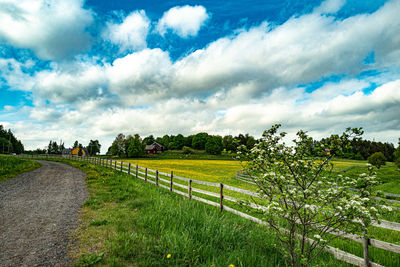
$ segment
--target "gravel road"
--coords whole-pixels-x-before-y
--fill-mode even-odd
[[[54,162],[40,161],[44,166],[33,171],[19,175],[0,184],[0,266],[67,266],[69,258],[66,252],[68,244],[72,244],[71,233],[78,225],[78,213],[83,203],[88,197],[84,173],[76,168],[60,163]]]

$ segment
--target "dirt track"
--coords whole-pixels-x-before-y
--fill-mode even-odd
[[[71,242],[71,232],[76,228],[78,221],[78,212],[81,206],[88,196],[85,180],[85,175],[82,171],[61,163],[40,161],[44,166],[31,172],[22,174],[0,184],[0,266],[66,266],[69,260],[66,251],[67,247]]]

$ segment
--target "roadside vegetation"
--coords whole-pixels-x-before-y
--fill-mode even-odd
[[[35,161],[24,159],[19,158],[12,156],[0,155],[0,183],[6,180],[14,177],[22,173],[30,171],[38,168],[42,165],[41,164]]]
[[[63,161],[86,172],[90,198],[84,205],[82,212],[81,228],[76,235],[77,243],[71,248],[70,253],[75,260],[75,266],[228,266],[232,264],[236,266],[286,266],[281,253],[278,240],[272,237],[269,229],[227,212],[221,212],[216,208],[194,201],[190,201],[183,197],[159,188],[127,175],[116,172],[109,169],[84,162],[68,161]],[[314,262],[315,266],[350,266],[335,259],[330,254],[324,253]]]

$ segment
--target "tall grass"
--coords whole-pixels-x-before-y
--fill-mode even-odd
[[[71,252],[77,259],[75,266],[89,266],[93,265],[112,266],[227,266],[231,263],[235,266],[286,266],[279,243],[267,227],[261,226],[232,214],[225,212],[221,212],[216,208],[194,201],[190,201],[180,196],[130,176],[84,162],[69,162],[69,164],[83,169],[87,174],[87,181],[91,197],[85,204],[83,210],[81,228],[77,235],[79,242]],[[323,253],[314,264],[320,266],[349,266],[335,259],[329,254]]]
[[[22,173],[33,170],[40,167],[42,165],[41,164],[35,161],[23,159],[11,156],[4,155],[0,155],[0,183],[6,180],[14,177]]]

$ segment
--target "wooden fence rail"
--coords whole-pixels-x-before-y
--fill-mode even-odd
[[[267,211],[266,207],[252,203],[243,204],[242,200],[226,195],[226,191],[231,191],[252,197],[261,198],[260,194],[249,190],[235,187],[221,183],[216,183],[191,179],[175,175],[172,170],[170,174],[150,169],[136,165],[133,173],[131,163],[119,161],[103,159],[95,157],[83,157],[68,155],[62,157],[82,161],[87,161],[99,165],[111,168],[111,169],[131,175],[160,187],[164,188],[170,191],[207,204],[218,207],[222,211],[227,211],[260,224],[267,225],[267,223],[257,218],[250,215],[234,209],[226,205],[225,201],[236,203],[240,202],[241,204],[252,208]],[[364,266],[364,259],[349,253],[328,246],[326,250],[334,255],[335,258],[355,265]],[[400,247],[399,245],[373,239],[367,240],[368,245],[396,253],[400,253]],[[360,243],[365,242],[359,236],[341,231],[333,228],[329,233],[339,236],[347,238]],[[382,220],[380,224],[374,223],[373,226],[396,231],[400,231],[400,223],[393,222]],[[193,184],[199,184],[219,188],[219,193],[209,191],[193,187]],[[212,197],[217,198],[219,201],[213,201],[194,195],[193,192]],[[51,157],[60,157],[60,155],[47,155],[46,158]],[[370,262],[371,266],[382,266],[376,263]],[[241,175],[244,181],[251,178]],[[178,188],[184,189],[187,193],[176,189]],[[314,242],[310,238],[308,242]],[[398,196],[395,193],[390,195]],[[181,183],[188,183],[186,185]]]

